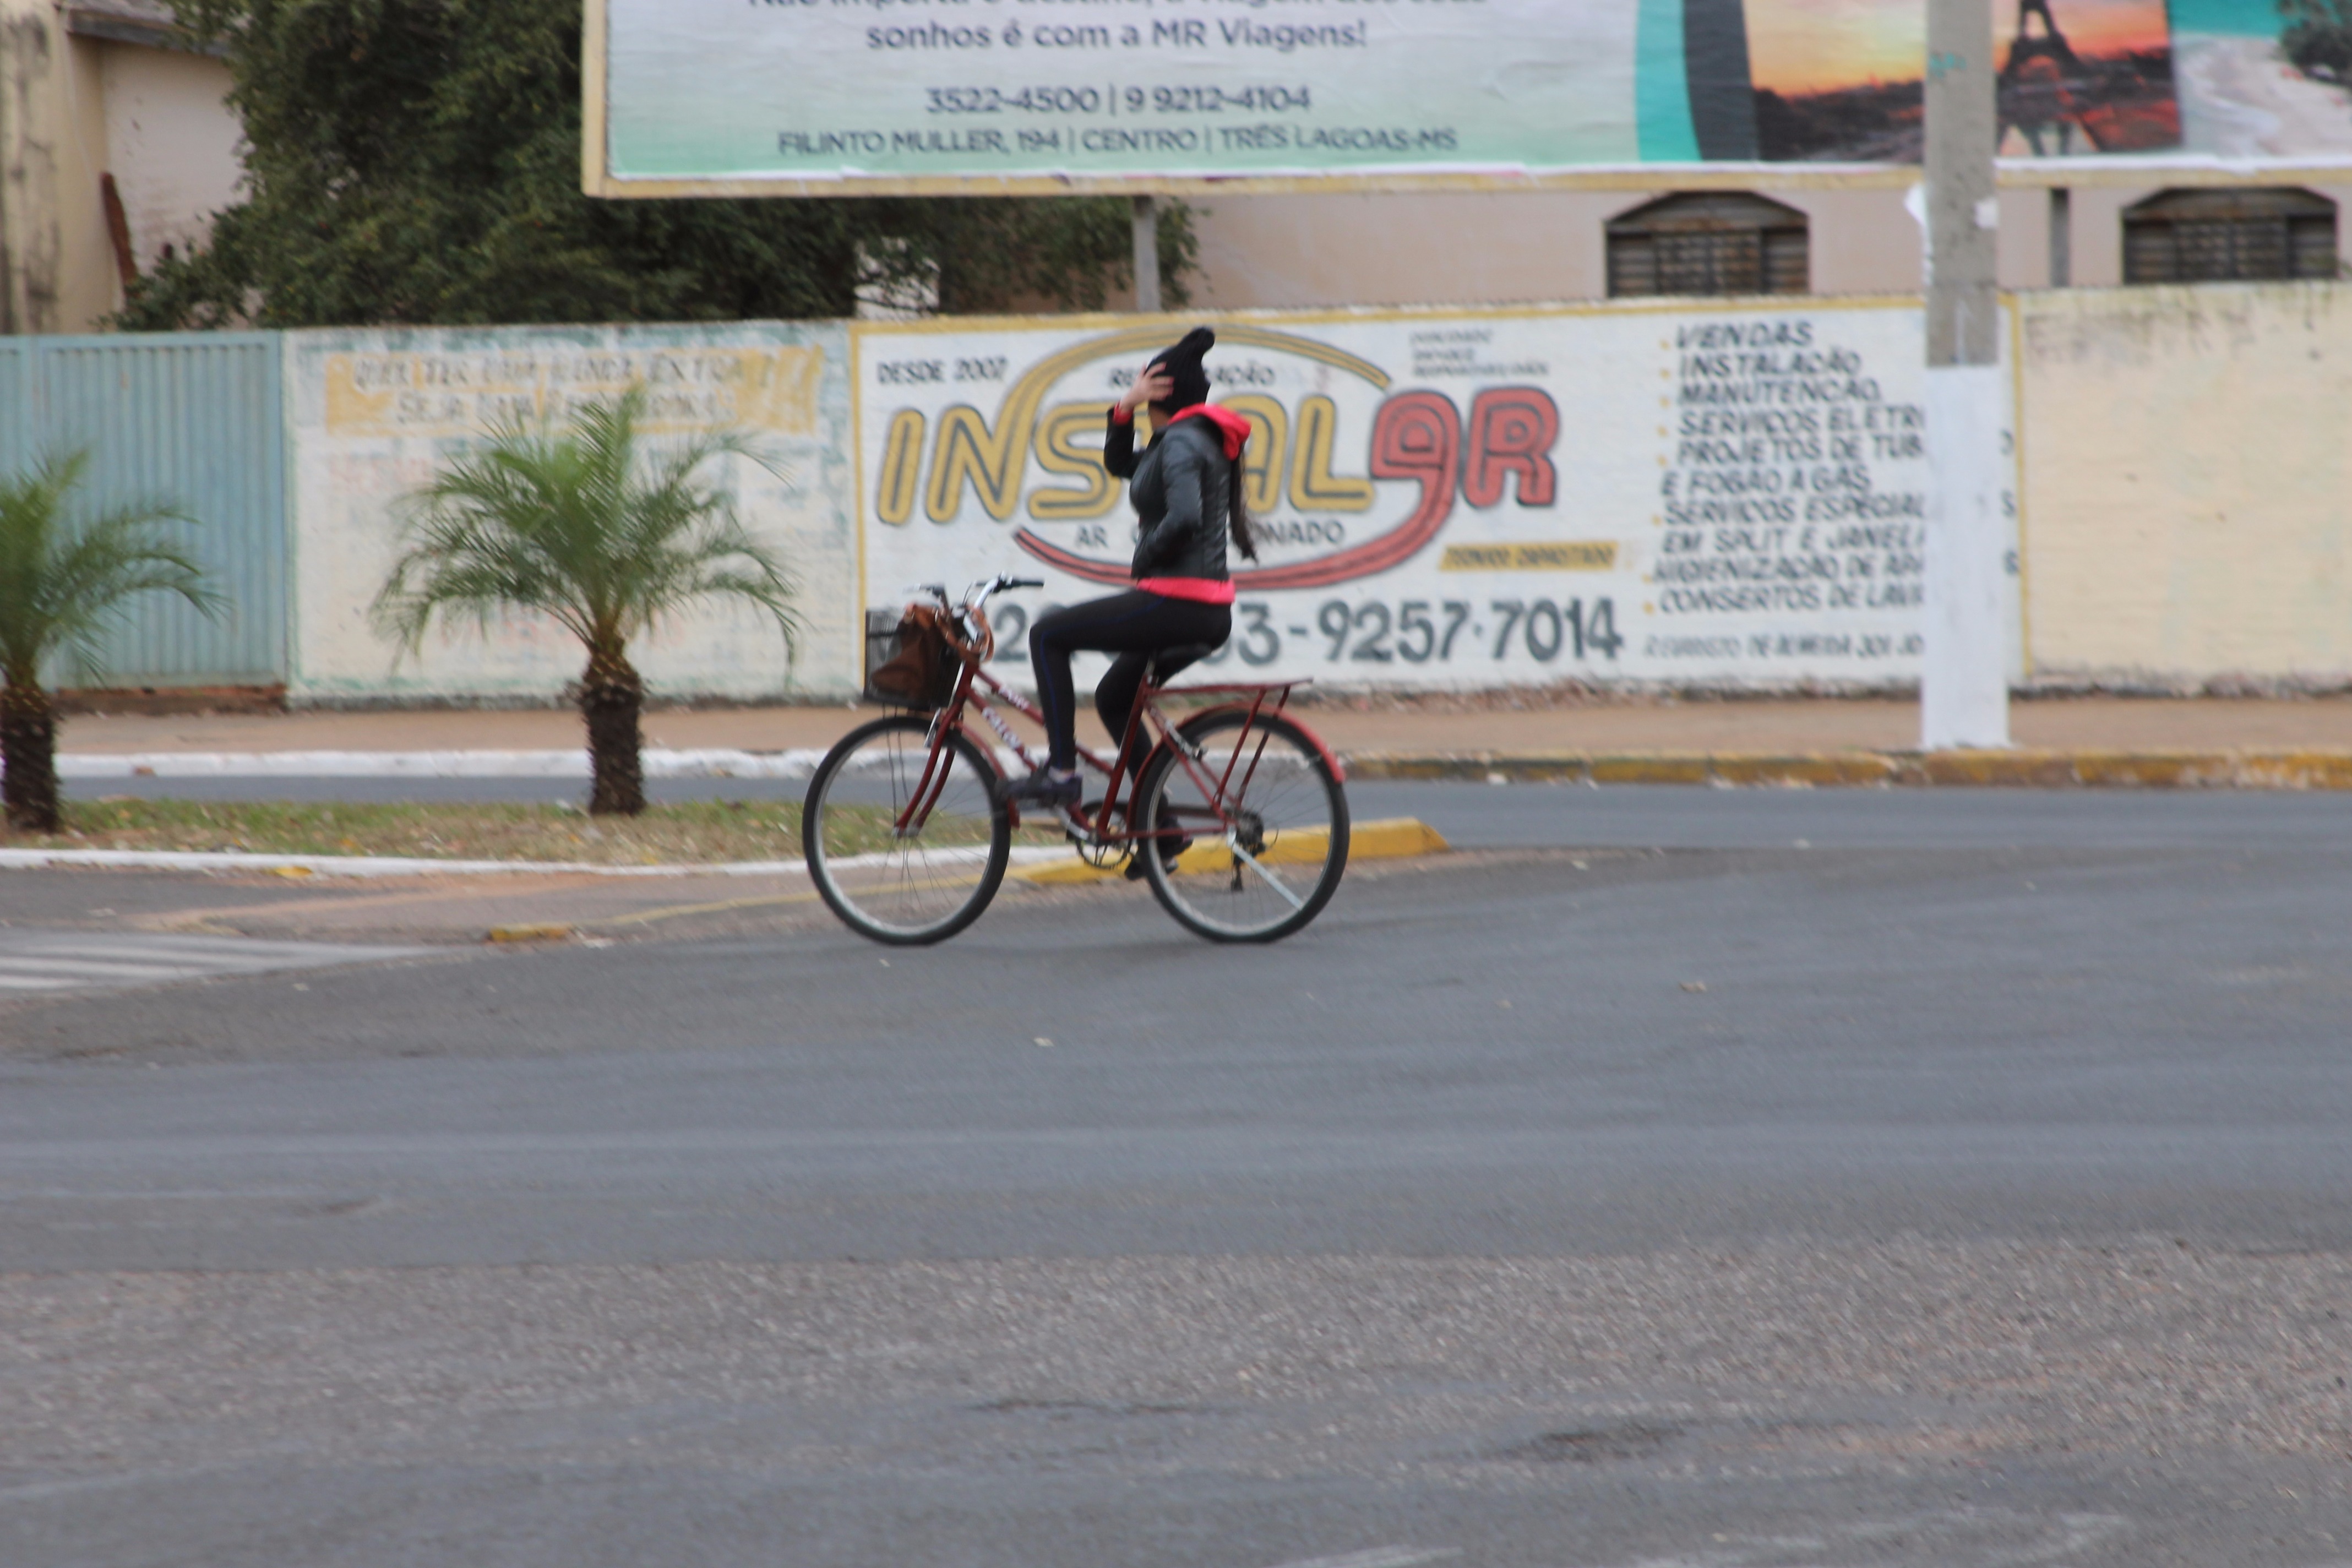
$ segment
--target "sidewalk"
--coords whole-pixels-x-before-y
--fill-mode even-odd
[[[1474,711],[1466,705],[1383,710],[1318,705],[1302,714],[1360,776],[1588,777],[1626,782],[2182,784],[2352,788],[2352,700],[2069,698],[2016,702],[2011,709],[2013,752],[1920,763],[1915,703],[1877,700],[1793,700],[1620,703]],[[580,721],[571,711],[554,710],[73,717],[60,730],[60,751],[68,755],[569,751],[582,746]],[[649,748],[817,752],[879,710],[839,706],[649,712],[644,726]]]

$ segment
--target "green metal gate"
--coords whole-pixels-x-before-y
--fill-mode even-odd
[[[280,684],[287,679],[289,542],[281,409],[281,339],[272,332],[0,338],[0,473],[16,474],[45,453],[88,449],[92,462],[79,500],[98,507],[153,502],[173,503],[198,521],[175,531],[227,604],[216,619],[207,619],[173,596],[149,595],[134,600],[102,650],[102,684],[112,687]]]

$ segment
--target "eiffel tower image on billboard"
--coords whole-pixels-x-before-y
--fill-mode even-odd
[[[1922,76],[1885,70],[1878,54],[1856,46],[1851,55],[1791,44],[1826,12],[1875,17],[1885,37],[1925,17],[1920,0],[1684,0],[1685,72],[1704,157],[1903,163],[1923,156]],[[2095,156],[2178,147],[2180,134],[2168,0],[1997,0],[1990,44],[1998,77],[1998,154],[2006,159]],[[1741,152],[1743,134],[1753,134],[1755,153]],[[1713,105],[1709,118],[1700,120],[1702,100]],[[2215,0],[2216,4],[2255,5],[2258,0]]]
[[[2095,129],[2083,115],[2093,83],[2057,21],[2049,0],[2019,0],[2017,26],[1999,82],[1999,134],[2003,136],[2013,127],[2022,135],[2035,157],[2084,150],[2069,145],[2077,137],[2091,150],[2103,150]],[[2032,29],[2037,18],[2041,26],[2038,34]]]

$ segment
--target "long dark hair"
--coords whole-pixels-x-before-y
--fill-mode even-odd
[[[1246,447],[1242,457],[1236,457],[1231,466],[1231,491],[1229,506],[1229,533],[1233,543],[1244,559],[1255,562],[1258,559],[1258,537],[1255,521],[1249,511],[1245,498]]]

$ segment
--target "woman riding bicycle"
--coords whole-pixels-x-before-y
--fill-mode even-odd
[[[1032,626],[1028,638],[1048,743],[1047,762],[1012,787],[1009,798],[1023,805],[1074,808],[1083,797],[1076,764],[1076,717],[1070,658],[1080,648],[1118,656],[1095,690],[1097,711],[1115,742],[1126,734],[1138,693],[1154,658],[1161,682],[1201,655],[1171,659],[1165,650],[1195,647],[1211,652],[1230,636],[1234,592],[1227,566],[1227,539],[1247,559],[1256,559],[1255,536],[1244,501],[1244,450],[1250,429],[1244,417],[1208,403],[1209,382],[1200,362],[1216,340],[1211,329],[1198,327],[1150,363],[1109,412],[1103,462],[1112,476],[1127,479],[1140,524],[1131,567],[1135,588],[1048,613]],[[1152,414],[1152,438],[1139,456],[1134,447],[1135,413],[1147,403]],[[1129,756],[1130,770],[1143,759]]]

